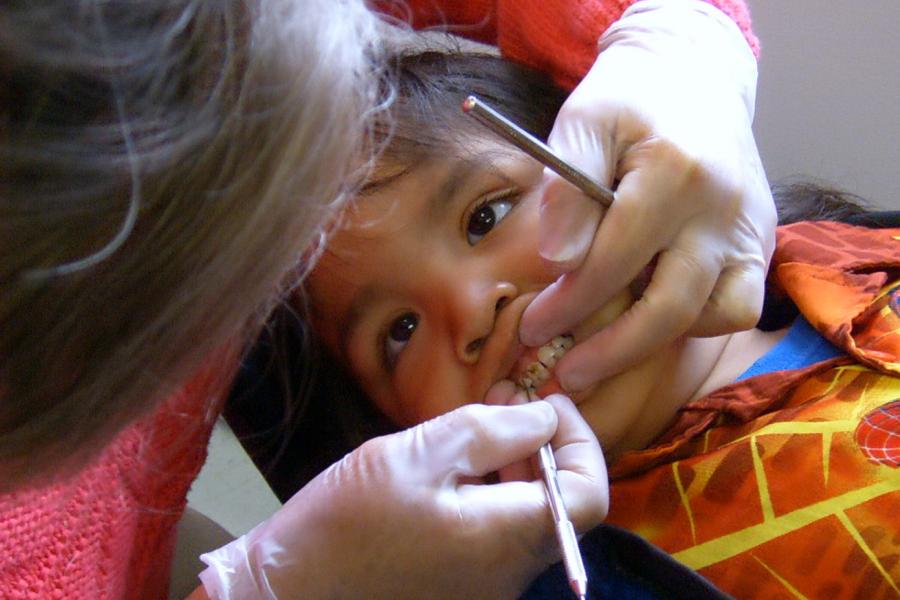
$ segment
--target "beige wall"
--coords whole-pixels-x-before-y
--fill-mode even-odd
[[[748,0],[754,20],[754,28],[762,43],[755,131],[770,180],[797,174],[815,176],[848,189],[884,206],[900,210],[900,80],[900,0],[861,0],[853,2],[838,2],[834,0]]]

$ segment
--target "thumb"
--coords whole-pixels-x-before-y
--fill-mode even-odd
[[[544,175],[544,189],[541,201],[540,216],[539,252],[544,259],[555,264],[558,271],[570,271],[581,264],[589,250],[603,214],[603,207],[571,184],[554,173]]]

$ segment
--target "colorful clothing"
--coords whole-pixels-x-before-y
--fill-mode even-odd
[[[764,374],[734,383],[682,408],[674,424],[649,449],[625,454],[611,468],[611,523],[635,531],[737,598],[900,598],[900,229],[871,230],[842,224],[806,222],[780,228],[769,284],[790,297],[810,323],[827,339],[847,353],[801,369]]]
[[[832,358],[845,354],[816,331],[803,316],[799,315],[794,320],[784,337],[780,340],[767,352],[735,379],[737,381],[772,372],[799,369]]]

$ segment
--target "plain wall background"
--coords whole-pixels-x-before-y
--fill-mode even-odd
[[[762,44],[755,125],[756,138],[770,181],[793,175],[813,176],[858,194],[882,206],[900,209],[900,14],[900,0],[861,0],[857,2],[839,2],[832,0],[747,0],[752,13],[754,29]]]

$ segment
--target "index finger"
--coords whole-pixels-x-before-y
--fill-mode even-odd
[[[524,311],[520,327],[520,339],[526,346],[540,346],[557,335],[569,332],[577,324],[583,321],[636,279],[653,258],[668,242],[668,228],[664,228],[660,216],[649,209],[646,202],[637,201],[620,187],[616,200],[600,224],[595,240],[582,264],[575,270],[562,276],[538,295]]]
[[[714,258],[702,253],[695,255],[679,250],[673,250],[662,253],[652,279],[644,294],[626,312],[605,328],[572,348],[556,365],[557,376],[564,389],[571,391],[583,390],[602,378],[627,368],[675,339],[686,331],[701,312],[715,284],[719,270]]]

